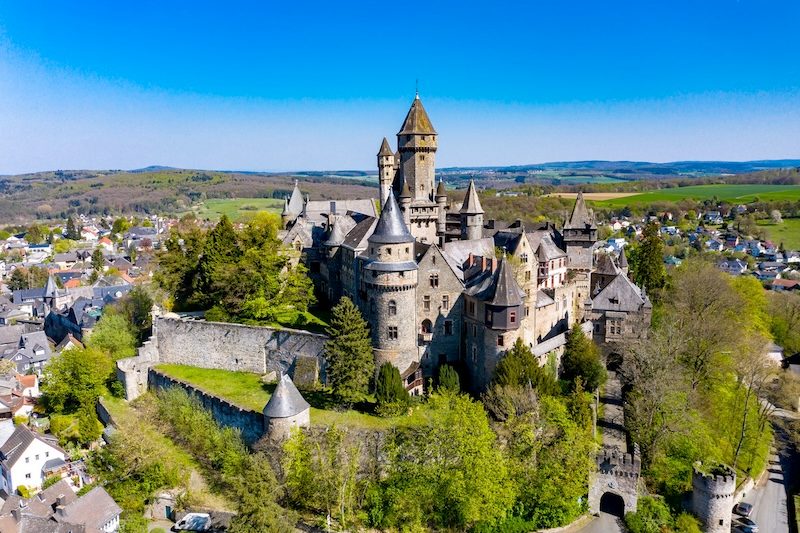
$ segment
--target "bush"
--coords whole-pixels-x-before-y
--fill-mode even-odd
[[[444,365],[439,368],[438,385],[438,389],[442,391],[460,392],[460,379],[456,370],[451,365]]]
[[[24,485],[20,485],[17,487],[17,491],[22,498],[26,499],[30,498],[34,495],[35,489],[32,487],[28,487]]]
[[[661,498],[653,497],[644,497],[638,500],[638,507],[636,513],[629,513],[625,515],[625,522],[631,533],[660,533],[672,525],[672,517],[670,509]]]
[[[403,385],[399,371],[395,366],[387,362],[381,365],[376,385],[376,398],[378,406],[377,412],[383,416],[395,415],[400,413],[407,407],[408,399],[408,394]]]
[[[681,513],[677,518],[675,522],[675,533],[701,533],[701,530],[699,522],[694,516],[688,513]]]
[[[43,481],[42,486],[42,490],[46,489],[55,484],[62,479],[60,475],[56,474],[54,474],[49,476]]]

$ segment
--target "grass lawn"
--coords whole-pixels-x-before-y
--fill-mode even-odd
[[[261,412],[269,399],[275,385],[262,383],[259,374],[199,368],[180,365],[161,364],[155,367],[166,374],[196,386],[209,393],[225,399],[236,405],[256,411]],[[427,409],[424,404],[415,405],[408,415],[384,418],[369,413],[373,404],[366,404],[354,409],[340,411],[333,408],[332,399],[328,391],[302,393],[311,406],[311,423],[316,426],[329,426],[334,425],[368,429],[385,429],[402,425],[413,425],[425,421]]]
[[[768,237],[776,246],[782,242],[787,250],[800,250],[800,218],[787,218],[780,224],[774,224],[769,220],[759,220],[757,225],[766,231]]]
[[[281,212],[284,201],[280,199],[268,198],[237,198],[233,199],[210,199],[203,202],[195,211],[196,216],[201,219],[218,220],[223,214],[228,216],[233,222],[243,222],[259,211],[266,211],[278,214]]]
[[[623,207],[627,205],[677,201],[688,198],[700,201],[715,197],[721,200],[738,203],[749,203],[757,199],[764,200],[800,200],[800,186],[792,185],[731,184],[713,184],[671,188],[651,191],[625,197],[609,199],[596,202],[599,206],[618,207]]]

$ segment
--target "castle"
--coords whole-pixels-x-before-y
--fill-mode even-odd
[[[460,368],[474,391],[485,389],[500,358],[519,339],[531,348],[540,363],[558,366],[569,328],[577,324],[608,350],[626,337],[639,334],[643,323],[649,324],[651,305],[645,293],[627,278],[627,264],[624,254],[617,260],[596,254],[597,227],[581,193],[561,232],[551,222],[529,227],[519,221],[508,223],[484,219],[485,214],[472,180],[461,203],[450,202],[443,182],[435,183],[435,159],[439,137],[417,94],[397,136],[397,152],[384,137],[377,155],[379,194],[382,208],[378,216],[373,200],[312,201],[304,199],[297,182],[282,211],[282,242],[301,252],[321,299],[334,304],[344,295],[355,301],[370,324],[376,363],[390,362],[398,368],[410,393],[420,393],[425,378],[435,375],[439,365],[450,364]]]

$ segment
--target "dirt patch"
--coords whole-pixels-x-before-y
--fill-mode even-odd
[[[583,193],[584,199],[592,201],[601,201],[627,197],[642,194],[641,192],[590,192],[586,193]],[[566,193],[553,193],[546,196],[558,197],[571,199],[575,199],[578,193],[564,192]]]

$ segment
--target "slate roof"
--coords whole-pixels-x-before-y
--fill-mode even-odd
[[[508,261],[504,258],[499,261],[497,269],[490,276],[482,273],[477,275],[471,280],[471,283],[466,292],[470,295],[484,301],[488,304],[503,307],[517,306],[522,304],[522,297],[524,293],[520,288],[513,275],[512,269],[507,265]]]
[[[440,180],[437,187],[436,194],[437,197],[444,196],[446,197],[447,195],[445,187],[443,180]]]
[[[534,248],[538,260],[541,262],[553,260],[562,257],[567,256],[565,252],[555,244],[549,234],[546,234],[542,236],[537,248]]]
[[[61,453],[64,452],[52,443],[48,441],[40,435],[32,431],[22,424],[16,426],[14,432],[0,448],[0,460],[8,470],[20,459],[30,444],[36,439],[41,441]]]
[[[595,229],[596,227],[592,218],[586,206],[582,192],[579,192],[570,217],[565,225],[565,229],[584,229],[588,228]]]
[[[466,214],[483,214],[484,211],[480,203],[474,183],[471,179],[461,208],[459,213]]]
[[[121,514],[122,510],[106,491],[101,487],[96,487],[64,508],[64,517],[57,520],[66,522],[84,525],[88,528],[101,529],[102,526],[117,516]]]
[[[374,231],[369,238],[369,243],[388,244],[407,243],[414,242],[414,238],[411,234],[403,219],[403,215],[394,196],[393,191],[389,191],[389,194]]]
[[[377,223],[378,219],[374,217],[366,217],[356,224],[347,234],[342,244],[342,246],[355,250],[362,250],[367,248],[367,236],[371,234],[371,231]]]
[[[264,408],[263,415],[269,418],[287,418],[298,414],[311,407],[302,396],[288,375],[283,374],[275,390]]]
[[[459,240],[446,242],[442,249],[443,255],[462,281],[464,280],[464,266],[470,254],[492,257],[495,255],[495,244],[493,238],[489,237],[473,240]]]
[[[435,135],[436,133],[418,95],[416,95],[398,135],[421,134],[430,134]]]
[[[597,255],[594,273],[605,275],[616,275],[620,272],[617,266],[610,255],[605,253],[601,253]]]
[[[337,217],[332,226],[329,236],[323,244],[327,246],[340,246],[344,241],[347,233],[357,224],[348,217]],[[349,219],[350,224],[346,223]],[[344,228],[347,224],[348,228]]]
[[[623,246],[620,250],[618,261],[618,266],[622,269],[628,268],[628,262],[627,260],[625,251],[625,247]]]
[[[386,137],[384,137],[379,150],[377,156],[394,156],[394,152],[392,150]]]
[[[302,194],[299,188],[298,180],[295,180],[294,188],[288,201],[285,206],[287,213],[294,215],[299,215],[302,213],[304,205]]]
[[[604,288],[595,296],[592,299],[592,308],[596,310],[608,311],[637,312],[643,307],[651,307],[651,303],[644,291],[637,286],[624,275],[619,274]]]

